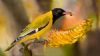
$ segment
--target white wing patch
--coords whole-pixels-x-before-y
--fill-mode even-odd
[[[23,37],[30,33],[31,32],[36,30],[29,29],[31,30],[29,30],[26,32],[20,34],[19,37]]]

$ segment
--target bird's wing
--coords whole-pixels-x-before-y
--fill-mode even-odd
[[[38,17],[32,21],[32,23],[27,26],[25,26],[27,27],[23,29],[23,30],[17,39],[14,40],[11,44],[5,51],[8,51],[9,50],[18,43],[21,43],[28,40],[33,39],[35,38],[31,36],[35,35],[39,35],[39,36],[45,33],[45,31],[46,33],[48,29],[49,30],[51,28],[52,24],[52,12],[51,11],[47,13]],[[41,30],[35,33],[34,31],[36,31],[36,29],[40,29]]]
[[[25,27],[20,34],[19,37],[22,37],[33,32],[35,32],[36,29],[43,27],[46,25],[47,25],[48,21],[49,23],[49,18],[45,16],[44,18],[44,15],[41,16],[33,20],[32,23]]]
[[[31,23],[24,28],[18,37],[19,38],[17,38],[11,43],[14,43],[20,40],[24,37],[30,34],[32,34],[36,32],[38,30],[36,29],[41,29],[45,27],[48,23],[50,20],[49,13],[45,13],[47,14],[44,14],[38,17],[31,22],[33,23]]]

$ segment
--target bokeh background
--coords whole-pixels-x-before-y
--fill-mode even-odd
[[[100,35],[99,37],[100,31],[100,0],[0,0],[0,56],[95,56],[100,56]],[[92,29],[89,33],[88,31],[87,38],[87,40],[83,42],[78,42],[72,45],[67,45],[57,48],[59,47],[55,48],[45,48],[45,51],[42,50],[44,50],[42,46],[39,45],[37,48],[33,48],[32,51],[31,55],[30,54],[29,52],[23,52],[23,53],[19,51],[20,45],[14,47],[13,50],[12,50],[8,52],[4,52],[4,48],[5,50],[10,44],[19,34],[22,29],[36,17],[54,8],[62,8],[66,10],[67,11],[71,11],[73,14],[77,14],[77,17],[81,17],[87,19],[89,17],[95,18],[94,19],[94,21]],[[26,55],[23,55],[24,54]],[[30,55],[27,55],[28,54]]]

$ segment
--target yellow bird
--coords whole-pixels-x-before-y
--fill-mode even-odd
[[[31,40],[38,39],[49,31],[51,30],[52,26],[57,19],[65,15],[66,14],[71,14],[69,12],[65,12],[63,9],[59,8],[54,8],[54,9],[42,15],[41,15],[32,21],[32,23],[31,23],[27,26],[26,27],[26,28],[22,30],[22,31],[18,37],[18,38],[15,39],[11,44],[5,51],[8,51],[9,50],[14,46],[19,43],[21,44],[22,43],[26,41]]]

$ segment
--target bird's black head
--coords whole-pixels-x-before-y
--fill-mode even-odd
[[[66,12],[62,9],[60,8],[55,8],[52,10],[53,16],[53,23],[59,18],[62,16],[66,15],[62,13]]]

